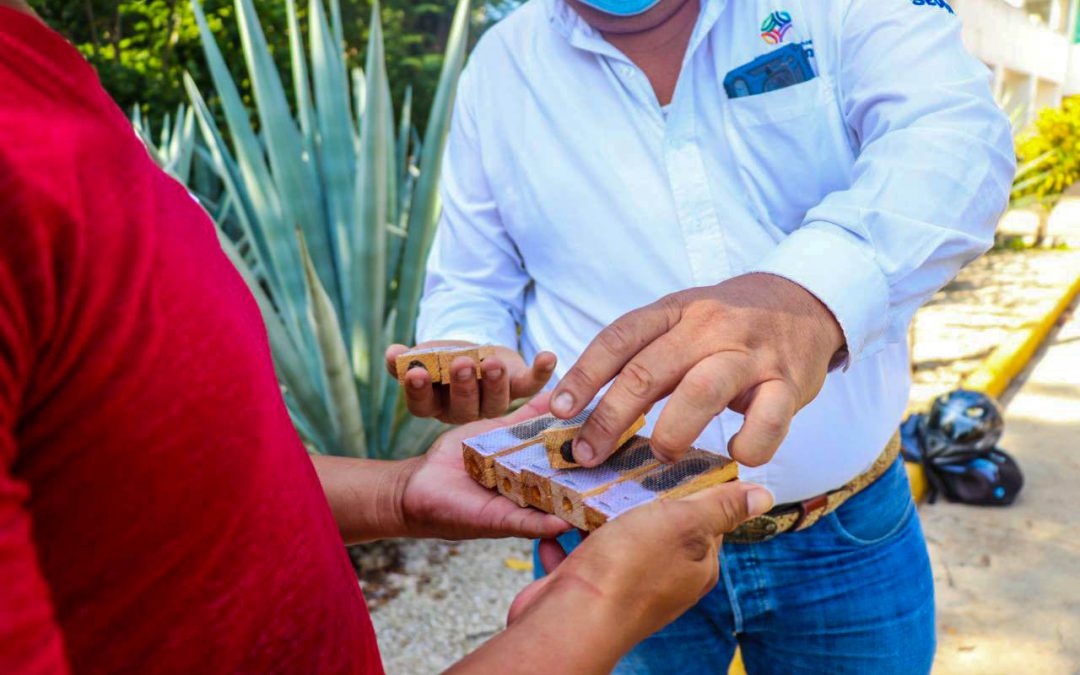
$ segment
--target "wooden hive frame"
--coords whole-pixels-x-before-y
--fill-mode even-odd
[[[584,502],[588,497],[601,493],[616,483],[629,479],[660,466],[660,462],[654,456],[647,437],[635,436],[629,440],[609,460],[597,467],[560,471],[545,482],[552,513],[581,529],[588,528]],[[527,473],[525,482],[528,490],[531,477]]]
[[[627,480],[611,485],[605,490],[584,499],[585,529],[590,530],[598,528],[609,520],[637,507],[656,500],[677,499],[710,487],[737,479],[737,464],[731,460],[710,452],[694,448],[678,461],[669,465],[661,465]]]
[[[543,431],[559,421],[549,414],[508,427],[499,428],[468,440],[463,445],[465,463],[471,476],[485,487],[494,488],[520,506],[531,506],[559,516],[581,529],[592,530],[638,506],[658,500],[679,498],[718,484],[737,479],[737,466],[733,461],[711,452],[693,448],[680,460],[672,464],[662,464],[654,458],[648,437],[634,436],[603,464],[593,468],[557,469],[549,464],[547,449],[541,439]]]
[[[531,470],[536,475],[549,477],[557,471],[548,464],[548,454],[541,443],[533,443],[506,455],[502,455],[495,459],[496,485],[501,496],[510,498],[520,507],[531,505],[542,510],[545,504],[538,492],[534,503],[530,504],[525,495],[525,485],[522,479],[522,471]]]
[[[463,459],[466,469],[472,478],[489,489],[496,488],[495,462],[497,458],[521,449],[531,444],[539,443],[542,431],[561,420],[551,415],[545,415],[505,427],[500,427],[480,435],[467,439],[463,443]]]
[[[589,407],[571,419],[563,421],[545,430],[542,435],[550,466],[560,469],[567,469],[580,467],[572,455],[572,443],[595,408]],[[618,439],[616,443],[617,448],[622,446],[644,427],[646,418],[642,414]]]
[[[427,371],[433,384],[448,384],[451,378],[450,369],[454,360],[459,357],[468,357],[474,361],[477,378],[482,378],[481,362],[495,354],[493,346],[448,346],[409,350],[395,358],[395,368],[399,384],[404,386],[406,373],[416,367],[422,367]]]

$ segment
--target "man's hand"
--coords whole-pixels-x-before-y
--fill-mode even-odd
[[[550,352],[540,352],[530,368],[516,351],[497,345],[494,356],[485,359],[481,365],[483,377],[478,380],[475,370],[476,364],[469,357],[458,357],[451,365],[451,381],[448,386],[433,385],[429,374],[422,368],[411,369],[406,375],[404,387],[408,409],[416,417],[433,417],[447,423],[462,424],[483,418],[493,418],[504,414],[513,400],[533,396],[549,381],[556,364],[556,356]],[[396,343],[388,348],[385,355],[387,370],[396,377],[396,357],[410,348]],[[476,346],[471,343],[447,340],[426,342],[415,346],[421,348],[445,346]]]
[[[653,304],[624,315],[599,333],[556,389],[552,401],[552,413],[566,419],[581,411],[610,379],[616,379],[578,436],[573,449],[575,459],[584,466],[595,466],[612,454],[618,435],[655,402],[671,393],[652,434],[652,446],[659,459],[672,461],[681,457],[713,418],[728,407],[745,415],[744,428],[729,441],[730,457],[750,467],[768,462],[782,442],[794,414],[817,396],[832,359],[844,344],[842,331],[831,313],[818,299],[797,284],[770,274],[749,274],[716,285],[674,293]]]
[[[547,413],[548,394],[544,394],[534,399],[511,415],[498,420],[476,422],[451,430],[440,437],[425,456],[419,459],[404,485],[402,504],[408,536],[453,539],[514,536],[535,538],[556,536],[570,529],[569,525],[560,518],[529,508],[521,508],[508,499],[484,488],[470,477],[464,467],[461,444],[463,440],[501,426],[506,426]]]
[[[678,500],[657,502],[635,509],[597,530],[569,555],[561,561],[553,560],[550,544],[542,554],[551,574],[525,588],[514,601],[509,612],[508,629],[457,665],[451,672],[493,672],[490,666],[500,663],[499,672],[609,672],[619,658],[641,640],[674,620],[714,587],[719,577],[719,550],[723,535],[748,518],[763,513],[773,506],[771,495],[764,489],[748,483],[733,482]]]

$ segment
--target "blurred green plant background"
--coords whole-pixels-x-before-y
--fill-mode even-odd
[[[125,111],[138,105],[146,118],[158,120],[187,100],[182,78],[186,71],[202,90],[209,86],[209,74],[202,56],[198,26],[188,0],[28,0],[35,10],[55,29],[72,41],[96,68],[105,87]],[[394,101],[403,102],[406,85],[414,88],[413,114],[423,129],[437,83],[456,4],[453,0],[383,0],[380,9],[389,78]],[[251,105],[250,83],[244,70],[239,29],[233,0],[207,0],[203,7],[208,24],[241,91],[245,103]],[[268,47],[287,87],[291,86],[286,6],[283,0],[256,0],[254,5],[262,22]],[[341,22],[349,46],[345,53],[348,68],[362,66],[365,56],[362,48],[369,36],[372,3],[368,0],[341,0]],[[474,1],[470,33],[474,42],[484,29],[517,4],[519,0]],[[308,9],[305,2],[296,9],[302,26],[306,26]]]
[[[426,257],[438,215],[438,178],[457,83],[465,58],[469,34],[470,0],[458,0],[446,42],[424,132],[413,122],[413,88],[406,83],[400,104],[395,108],[378,3],[373,4],[363,66],[350,69],[344,18],[338,0],[310,0],[302,14],[297,0],[280,0],[285,10],[286,63],[282,65],[272,52],[268,30],[252,0],[235,0],[233,7],[240,52],[228,55],[215,35],[212,18],[196,0],[190,0],[208,80],[203,86],[187,73],[182,76],[188,103],[181,103],[155,125],[140,105],[133,108],[131,122],[161,166],[190,188],[218,224],[223,248],[248,284],[263,314],[283,395],[297,429],[312,452],[349,456],[400,457],[424,451],[441,428],[437,422],[408,416],[397,381],[383,368],[383,352],[391,342],[412,343]],[[212,114],[211,98],[220,110]],[[241,78],[250,93],[245,98]]]
[[[383,354],[390,341],[412,342],[427,253],[438,216],[438,177],[458,79],[466,56],[470,0],[458,0],[423,136],[411,121],[412,88],[406,87],[396,120],[378,2],[373,5],[363,68],[349,70],[343,16],[337,0],[310,0],[302,21],[297,0],[285,0],[288,68],[276,63],[253,0],[235,0],[235,16],[252,104],[247,104],[198,0],[191,2],[209,73],[226,124],[220,128],[197,81],[185,74],[184,85],[192,106],[180,108],[153,150],[164,167],[193,190],[219,223],[223,247],[247,282],[263,314],[278,375],[294,424],[312,451],[347,456],[398,457],[426,450],[438,428],[435,422],[408,416],[397,381],[384,368]],[[218,180],[199,183],[199,165],[210,165]],[[134,123],[147,139],[152,135],[136,114]]]
[[[516,0],[232,0],[80,0],[36,0],[33,7],[87,56],[116,102],[130,110],[133,126],[161,166],[189,188],[217,222],[223,247],[249,286],[263,314],[283,395],[293,422],[312,453],[389,458],[417,454],[428,447],[442,425],[407,414],[398,384],[383,368],[383,351],[392,342],[412,343],[426,257],[437,221],[439,172],[457,83],[467,52],[478,33],[520,3]]]

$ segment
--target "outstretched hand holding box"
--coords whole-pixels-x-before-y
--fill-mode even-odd
[[[447,340],[425,342],[411,348],[400,344],[393,345],[386,351],[386,368],[403,386],[409,411],[417,417],[433,417],[450,424],[461,424],[484,418],[503,416],[514,399],[530,397],[539,392],[552,376],[557,360],[552,352],[540,352],[531,366],[514,350],[506,347]]]

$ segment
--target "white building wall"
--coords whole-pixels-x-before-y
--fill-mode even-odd
[[[1069,58],[1069,40],[1065,35],[1046,27],[1032,24],[1024,10],[1010,5],[1003,0],[955,0],[952,4],[963,23],[963,34],[965,45],[977,57],[992,66],[1000,65],[1012,70],[1060,83],[1064,81]]]
[[[1080,93],[1080,49],[1072,43],[1078,0],[952,0],[952,6],[962,20],[964,42],[971,53],[984,62],[993,71],[995,92],[1005,108],[1011,112],[1017,124],[1025,125],[1041,107],[1058,105],[1064,96]]]

